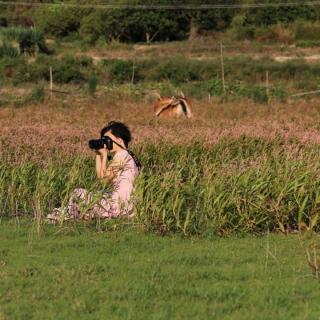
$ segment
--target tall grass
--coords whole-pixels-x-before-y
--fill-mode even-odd
[[[136,220],[148,230],[159,232],[180,232],[186,234],[223,234],[249,232],[260,233],[269,231],[298,229],[300,222],[309,223],[310,219],[320,207],[319,180],[318,146],[302,147],[296,144],[284,144],[281,139],[267,140],[242,137],[235,140],[225,140],[211,147],[206,147],[199,143],[182,146],[171,146],[164,144],[142,145],[136,150],[144,164],[143,171],[137,181],[134,196]],[[57,160],[44,164],[33,161],[12,165],[7,160],[0,165],[0,208],[1,216],[12,217],[18,215],[44,215],[58,205],[65,204],[72,189],[76,187],[84,187],[94,190],[101,189],[95,178],[93,158],[85,156]]]
[[[36,51],[36,47],[42,53],[48,54],[52,54],[54,52],[48,48],[46,42],[44,34],[40,31],[34,29],[30,29],[19,27],[11,27],[7,28],[2,28],[0,31],[0,35],[7,41],[17,42],[19,45],[19,54],[25,53],[34,54]]]

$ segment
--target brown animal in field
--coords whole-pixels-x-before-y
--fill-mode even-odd
[[[155,116],[160,117],[165,117],[169,118],[178,117],[184,117],[191,118],[192,116],[191,109],[191,105],[188,99],[182,94],[178,96],[166,97],[161,97],[160,94],[156,93],[157,97],[157,100],[154,105],[154,110]]]

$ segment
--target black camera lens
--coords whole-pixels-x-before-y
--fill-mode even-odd
[[[94,150],[98,150],[103,148],[104,146],[104,141],[101,139],[97,139],[99,140],[90,140],[89,143],[89,148]]]
[[[110,137],[106,136],[102,136],[101,139],[94,140],[90,140],[89,143],[89,148],[91,149],[98,150],[104,148],[105,145],[108,150],[112,150],[113,148],[113,141]]]

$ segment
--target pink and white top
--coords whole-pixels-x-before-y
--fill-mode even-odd
[[[113,190],[111,198],[111,202],[112,212],[114,216],[129,214],[132,209],[132,205],[130,202],[130,198],[133,190],[135,178],[139,175],[139,171],[133,159],[126,150],[121,150],[114,155],[113,162],[117,164],[117,168],[118,170],[115,177],[112,182]]]

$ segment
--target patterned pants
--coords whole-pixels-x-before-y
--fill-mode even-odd
[[[67,208],[67,217],[71,219],[79,219],[98,218],[96,217],[104,218],[108,218],[117,217],[119,214],[114,209],[112,205],[111,200],[110,194],[106,193],[102,194],[90,192],[86,189],[78,188],[73,191],[69,200]]]

